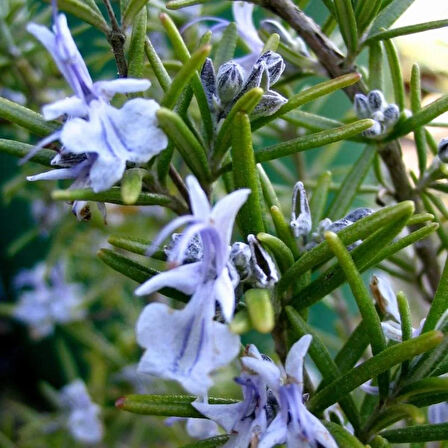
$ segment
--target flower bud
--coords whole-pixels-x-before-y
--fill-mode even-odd
[[[354,223],[355,222],[373,213],[373,210],[369,208],[357,208],[345,216],[344,219],[348,220]]]
[[[239,96],[242,96],[246,92],[256,87],[260,87],[264,73],[266,70],[266,66],[264,62],[257,62],[254,66],[247,79],[241,91],[240,92]]]
[[[203,86],[207,101],[210,107],[213,108],[213,98],[216,97],[217,92],[216,89],[216,78],[214,69],[213,64],[210,58],[207,58],[205,61],[201,71],[201,82]]]
[[[392,126],[398,121],[400,113],[398,106],[395,104],[390,104],[384,109],[383,113],[385,122],[388,127]]]
[[[260,244],[254,235],[250,234],[248,238],[249,247],[251,252],[251,275],[250,282],[257,288],[271,288],[278,280],[278,273],[274,262],[271,257]]]
[[[383,127],[380,122],[376,121],[375,121],[371,128],[367,129],[368,130],[363,131],[362,135],[368,138],[375,138],[380,136],[383,132]]]
[[[328,231],[332,232],[337,233],[343,229],[353,224],[353,222],[345,218],[336,221],[330,224],[325,231]]]
[[[273,114],[281,108],[281,106],[287,103],[287,99],[278,93],[274,91],[268,90],[262,97],[260,101],[257,105],[253,111],[251,115],[252,118],[262,116],[269,116]]]
[[[250,276],[251,272],[250,262],[251,258],[251,251],[248,245],[244,243],[240,242],[236,242],[232,245],[229,257],[229,262],[235,266],[241,281],[244,281]]]
[[[366,96],[362,94],[356,94],[355,97],[354,102],[354,106],[355,112],[358,117],[362,119],[369,118],[371,114],[368,101]]]
[[[268,88],[277,82],[283,72],[285,68],[285,64],[282,57],[279,54],[272,51],[267,51],[261,55],[257,62],[261,62],[264,61],[266,65],[267,70],[269,77],[269,84]]]
[[[164,251],[169,261],[177,261],[181,257],[182,259],[181,263],[191,263],[199,261],[203,258],[203,249],[202,242],[199,235],[195,235],[189,242],[183,253],[184,254],[179,254],[179,249],[178,245],[182,242],[183,233],[173,233],[171,237],[171,241],[164,247]]]
[[[296,238],[303,236],[307,236],[311,231],[312,225],[311,215],[307,195],[303,183],[299,181],[296,184],[294,188],[292,200],[292,208],[290,225]]]
[[[375,111],[383,109],[386,105],[387,104],[384,98],[384,97],[383,93],[379,90],[373,90],[368,93],[367,97],[369,105],[371,112],[375,112]]]
[[[448,163],[448,138],[442,138],[444,139],[440,140],[438,147],[438,156],[441,161],[445,163]]]
[[[246,292],[245,297],[246,304],[250,320],[254,329],[255,329],[261,333],[269,333],[273,330],[275,323],[274,312],[270,297],[270,293],[265,289],[251,289]]]
[[[236,63],[232,61],[229,61],[220,66],[218,70],[217,77],[217,89],[218,95],[222,102],[225,103],[231,102],[237,95],[241,89],[243,82],[243,73],[241,67]]]

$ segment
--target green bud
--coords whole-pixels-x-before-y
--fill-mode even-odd
[[[269,291],[265,289],[251,289],[246,292],[245,297],[249,318],[254,328],[261,333],[270,333],[273,329],[275,325],[274,312],[270,297]]]

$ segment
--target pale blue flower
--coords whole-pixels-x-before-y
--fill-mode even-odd
[[[86,387],[83,381],[77,379],[63,388],[60,394],[60,400],[61,404],[68,414],[67,421],[67,426],[74,439],[80,442],[88,444],[96,443],[100,442],[103,436],[103,427],[100,418],[100,410],[99,406],[92,402]]]
[[[289,448],[316,448],[321,446],[325,448],[337,448],[335,441],[320,420],[308,411],[303,401],[303,370],[304,358],[312,339],[311,335],[305,335],[293,345],[287,357],[284,371],[270,360],[264,357],[255,355],[242,357],[241,361],[246,373],[243,377],[245,381],[244,402],[228,405],[210,405],[202,403],[194,403],[195,407],[206,416],[215,420],[229,432],[238,433],[231,436],[225,448],[247,448],[252,441],[257,442],[257,448],[270,448],[284,443]],[[252,395],[248,394],[248,388],[249,380],[252,384]],[[276,417],[270,416],[273,411]],[[270,393],[274,397],[269,399]]]
[[[43,140],[37,145],[36,150],[55,140],[60,140],[63,145],[61,155],[80,155],[78,159],[72,157],[71,163],[58,170],[29,177],[28,180],[78,179],[78,184],[75,188],[90,187],[96,192],[108,189],[121,179],[126,166],[126,162],[145,163],[167,146],[167,137],[157,125],[156,112],[160,106],[153,100],[138,98],[129,100],[119,110],[108,103],[116,93],[132,93],[147,90],[151,84],[148,80],[130,79],[119,79],[94,83],[70,33],[65,15],[57,14],[54,6],[54,25],[52,31],[43,26],[31,23],[27,28],[48,50],[73,91],[75,95],[44,106],[43,111],[44,116],[48,121],[64,115],[68,118],[61,129]],[[58,154],[51,163],[59,165],[61,158]],[[32,157],[34,151],[26,157]]]
[[[141,285],[136,291],[136,295],[146,295],[165,287],[174,288],[192,296],[187,305],[181,310],[174,310],[162,303],[152,303],[145,308],[138,320],[136,330],[138,343],[146,349],[139,365],[139,371],[164,378],[177,380],[191,393],[204,396],[212,383],[209,374],[214,370],[229,363],[237,355],[239,348],[239,337],[231,333],[226,325],[214,320],[218,302],[220,311],[226,322],[230,321],[234,313],[235,303],[234,290],[227,265],[229,257],[231,237],[236,214],[246,200],[250,190],[244,189],[233,192],[222,199],[212,208],[204,192],[197,181],[193,176],[189,176],[186,181],[189,192],[192,214],[176,218],[164,228],[154,242],[151,251],[158,247],[161,242],[180,226],[188,225],[169,254],[168,261],[174,268],[159,274]],[[183,264],[189,245],[196,235],[200,235],[203,256],[200,261]]]
[[[82,290],[78,284],[70,284],[65,281],[65,270],[62,263],[55,265],[49,274],[49,279],[46,278],[46,266],[40,262],[35,268],[21,272],[15,279],[15,287],[22,290],[13,312],[14,317],[29,326],[32,337],[37,339],[45,337],[52,333],[56,324],[62,324],[83,319],[86,315],[83,307]]]
[[[201,440],[213,437],[219,434],[218,425],[213,421],[208,419],[202,418],[190,418],[174,417],[170,417],[165,420],[165,424],[170,426],[177,422],[186,422],[185,427],[188,435],[193,438]]]
[[[428,411],[428,419],[429,423],[434,424],[439,424],[448,423],[448,402],[442,402],[429,406]]]

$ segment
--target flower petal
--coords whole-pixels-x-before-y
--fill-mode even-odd
[[[310,344],[312,340],[312,336],[308,334],[301,337],[291,348],[286,359],[285,368],[287,374],[296,381],[299,385],[303,385],[303,369],[304,359],[307,353]]]
[[[238,212],[247,199],[250,193],[250,189],[240,189],[229,194],[216,203],[211,213],[211,218],[213,221],[215,226],[226,244],[229,246],[235,219]]]
[[[210,296],[212,292],[213,281],[199,286],[189,302],[183,310],[173,310],[164,304],[154,303],[147,306],[139,317],[136,330],[138,343],[147,349],[139,362],[139,371],[180,382],[188,392],[204,397],[212,383],[209,374],[217,368],[225,365],[238,355],[239,347],[239,337],[231,333],[226,326],[213,320],[215,305]]]
[[[245,406],[242,402],[231,404],[211,404],[203,402],[196,401],[191,404],[195,408],[202,414],[212,420],[216,422],[223,427],[226,432],[231,432],[235,425],[238,417]]]
[[[122,93],[122,94],[139,92],[147,90],[151,85],[150,81],[146,79],[122,78],[118,79],[94,82],[93,87],[93,91],[99,96],[107,100],[111,100],[114,95],[118,93]]]
[[[78,174],[78,170],[71,168],[63,168],[61,169],[56,169],[42,173],[31,176],[27,176],[28,181],[52,180],[75,179]]]
[[[261,439],[258,445],[258,448],[271,448],[275,446],[286,442],[287,426],[283,419],[281,414],[277,414],[277,415],[268,427]]]
[[[76,96],[72,96],[54,102],[47,105],[43,106],[42,111],[43,115],[46,120],[52,120],[57,118],[62,115],[66,114],[71,117],[82,117],[88,115],[88,109],[86,104],[83,100]]]
[[[210,215],[211,208],[207,197],[205,193],[199,183],[197,179],[193,176],[189,175],[186,180],[188,190],[193,214],[197,219],[208,220]]]
[[[125,161],[119,158],[109,159],[98,157],[96,161],[92,165],[90,169],[89,175],[91,186],[94,192],[99,192],[104,191],[110,188],[122,178],[126,165]]]
[[[269,361],[262,359],[258,359],[251,357],[245,357],[241,358],[241,362],[246,369],[253,372],[261,377],[270,388],[274,391],[278,390],[281,384],[281,372],[279,368],[273,363]]]
[[[192,294],[197,287],[198,283],[198,276],[200,273],[201,264],[199,261],[198,263],[194,263],[182,265],[170,270],[161,273],[149,279],[135,290],[135,294],[140,296],[150,294],[165,287],[170,287],[189,295]]]
[[[117,109],[110,106],[107,107],[107,114],[118,137],[121,143],[126,148],[126,160],[137,163],[145,163],[153,156],[161,152],[168,145],[168,140],[163,131],[159,128],[156,116],[156,112],[159,108],[158,103],[153,100],[140,98],[136,98],[126,102],[121,109]]]
[[[230,278],[229,273],[227,268],[225,268],[219,277],[216,279],[214,287],[214,295],[216,300],[219,304],[224,318],[227,322],[230,322],[233,316],[235,307],[235,300],[234,289]]]

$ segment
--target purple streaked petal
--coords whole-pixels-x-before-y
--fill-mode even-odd
[[[98,96],[108,100],[112,99],[113,96],[118,93],[126,94],[139,92],[147,90],[151,85],[150,81],[146,79],[123,78],[119,78],[119,79],[103,81],[98,81],[93,84],[93,90]]]
[[[31,176],[26,176],[28,181],[50,180],[54,180],[75,179],[78,175],[78,170],[73,168],[64,168],[60,169],[56,169],[35,175]]]
[[[194,292],[198,284],[198,279],[201,274],[201,262],[186,264],[170,270],[161,273],[151,278],[145,282],[135,290],[135,294],[140,296],[150,294],[165,287],[170,287],[185,293],[185,294],[190,295]]]
[[[448,423],[448,402],[442,402],[429,406],[428,411],[428,421],[432,424],[439,424]]]
[[[248,189],[241,189],[231,193],[223,198],[218,202],[216,204],[211,212],[211,218],[213,221],[215,226],[218,230],[222,239],[226,245],[230,244],[234,223],[237,214],[242,206],[246,201],[251,191]]]
[[[281,414],[278,414],[271,423],[263,435],[258,445],[258,448],[271,448],[286,441],[287,431],[287,427],[285,422]]]
[[[312,341],[312,336],[308,334],[301,337],[291,348],[286,359],[285,367],[286,373],[298,383],[301,389],[303,386],[303,371],[304,359],[307,353],[309,347]]]
[[[264,382],[274,391],[277,391],[281,385],[281,372],[279,368],[273,363],[262,359],[258,359],[246,356],[246,357],[241,358],[241,362],[245,368],[261,377]]]
[[[226,326],[213,320],[215,305],[210,298],[213,281],[205,284],[200,284],[190,301],[183,310],[173,310],[164,304],[154,303],[147,306],[143,311],[138,320],[136,330],[138,343],[146,349],[139,365],[139,371],[145,373],[180,382],[188,392],[204,397],[212,383],[209,374],[214,370],[227,364],[239,353],[239,337],[230,333]]]
[[[210,404],[196,400],[196,401],[191,404],[195,408],[202,414],[208,418],[216,422],[223,427],[226,432],[231,432],[237,422],[242,410],[245,406],[243,402],[236,403],[232,404]]]
[[[91,187],[95,193],[107,190],[122,178],[126,165],[125,160],[118,158],[102,158],[98,157],[96,161],[92,165],[90,169],[89,176]]]
[[[197,179],[193,176],[189,175],[186,180],[188,190],[193,214],[197,219],[202,220],[208,220],[210,215],[211,209],[208,199],[205,193],[199,183]]]
[[[88,109],[86,104],[83,100],[76,96],[72,96],[54,102],[47,105],[43,106],[42,111],[43,115],[46,120],[52,120],[57,118],[65,114],[71,117],[85,117],[88,113]]]
[[[177,229],[182,226],[191,223],[196,222],[194,215],[184,215],[178,217],[174,219],[169,223],[161,230],[148,249],[146,253],[147,256],[151,256],[156,250],[158,250],[163,241]]]
[[[338,446],[330,433],[317,417],[307,410],[305,406],[301,404],[304,410],[307,414],[307,418],[308,428],[309,432],[313,435],[314,440],[319,443],[322,447],[327,448],[338,448]],[[296,445],[290,445],[292,446],[287,448],[291,448]]]
[[[57,131],[42,139],[37,143],[35,147],[33,147],[27,155],[21,159],[20,158],[19,164],[21,165],[29,160],[43,148],[50,143],[51,143],[59,139],[60,137],[61,131]]]
[[[263,43],[259,36],[257,31],[254,25],[253,20],[252,14],[253,14],[254,5],[249,3],[243,2],[234,2],[232,6],[233,16],[236,23],[239,32],[246,41],[251,49],[253,53],[260,54],[263,48]]]

